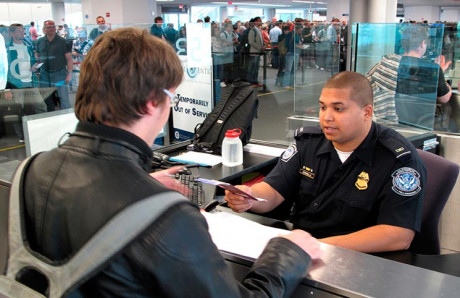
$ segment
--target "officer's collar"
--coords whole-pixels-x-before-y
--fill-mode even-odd
[[[352,155],[359,159],[371,167],[373,158],[374,152],[373,148],[375,143],[375,138],[372,137],[376,132],[376,125],[373,121],[371,128],[368,134],[364,140],[354,151]],[[316,156],[322,155],[323,154],[328,153],[332,154],[335,150],[335,149],[331,141],[330,141],[325,138],[324,137],[322,143],[319,145]]]
[[[354,154],[356,157],[365,163],[370,166],[372,166],[373,157],[375,152],[375,136],[377,128],[375,122],[372,122],[372,124],[371,129],[366,137],[362,143],[355,149]]]

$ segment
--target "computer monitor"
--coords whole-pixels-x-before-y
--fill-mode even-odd
[[[27,157],[37,153],[50,150],[58,146],[60,140],[65,134],[74,132],[78,122],[73,109],[66,109],[57,111],[27,116],[23,116],[24,137]]]
[[[39,152],[47,151],[57,147],[61,139],[61,144],[65,139],[65,133],[71,133],[75,131],[78,120],[75,115],[74,109],[66,109],[57,111],[27,116],[22,116],[24,131],[24,138],[26,150],[26,155],[29,156],[33,155]],[[159,138],[165,136],[165,127],[164,126],[157,137]]]

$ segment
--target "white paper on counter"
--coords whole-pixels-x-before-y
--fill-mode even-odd
[[[211,236],[213,241],[219,250],[228,252],[256,259],[260,256],[269,240],[280,235],[288,234],[291,231],[269,227],[230,213],[224,212],[218,212],[210,213],[202,211],[202,215],[206,218]]]
[[[212,154],[192,151],[188,151],[185,153],[174,156],[173,156],[169,159],[172,161],[187,163],[195,163],[206,166],[213,166],[221,163],[222,162],[222,158],[221,156]]]

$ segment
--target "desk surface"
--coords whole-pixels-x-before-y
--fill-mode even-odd
[[[317,294],[323,297],[336,297],[340,295],[352,297],[457,297],[460,292],[460,278],[453,276],[393,261],[388,259],[329,245],[323,244],[325,253],[320,262],[314,263],[308,274],[296,291],[293,297],[303,297]],[[253,260],[229,253],[223,253],[224,258],[234,271],[237,278],[242,279],[252,265]],[[262,219],[258,215],[242,213],[242,216],[271,226],[274,221],[266,218]],[[445,257],[445,261],[460,260],[460,255],[426,256],[421,257]],[[217,207],[222,211],[232,212],[223,207]],[[450,264],[454,268],[456,264]]]
[[[243,165],[232,167],[223,166],[222,164],[216,165],[211,168],[200,167],[191,169],[193,176],[200,177],[228,182],[234,184],[241,184],[241,177],[246,174],[262,170],[263,169],[271,169],[276,163],[279,158],[268,155],[260,154],[243,151]],[[209,203],[216,196],[216,187],[208,184],[203,184],[203,189],[205,193],[205,204]],[[176,151],[177,153],[184,150]],[[172,154],[169,151],[168,154]]]
[[[224,166],[221,164],[208,168],[200,167],[195,173],[199,174],[199,176],[204,178],[211,179],[220,180],[226,182],[230,182],[233,180],[241,178],[244,175],[248,173],[254,172],[266,167],[272,167],[277,163],[278,157],[254,153],[243,151],[243,164],[239,166],[230,167]]]

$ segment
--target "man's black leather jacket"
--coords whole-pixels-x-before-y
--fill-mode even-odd
[[[76,132],[58,148],[38,155],[26,171],[24,192],[27,235],[31,248],[57,263],[64,262],[81,248],[98,229],[115,214],[128,205],[157,193],[168,190],[147,173],[152,153],[146,143],[136,136],[120,129],[89,123],[79,123]],[[132,243],[110,262],[105,269],[89,279],[69,296],[102,297],[141,297],[148,296],[171,297],[237,297],[241,296],[280,297],[290,294],[304,275],[310,262],[310,257],[296,245],[284,238],[273,238],[243,282],[239,283],[234,278],[232,272],[211,240],[206,222],[196,206],[185,200],[165,212]]]

